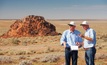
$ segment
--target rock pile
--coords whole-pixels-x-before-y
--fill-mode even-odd
[[[27,37],[42,36],[47,36],[51,35],[52,36],[60,34],[56,32],[56,29],[54,25],[46,21],[45,21],[44,17],[40,16],[30,15],[26,17],[21,20],[17,20],[10,26],[10,30],[6,33],[5,33],[0,37],[7,37],[5,38],[10,37]]]

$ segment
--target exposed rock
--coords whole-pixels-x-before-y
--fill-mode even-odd
[[[51,35],[52,36],[60,34],[56,32],[56,29],[54,25],[46,21],[45,21],[44,17],[40,16],[39,16],[30,15],[26,17],[21,20],[17,20],[10,26],[10,30],[6,33],[5,33],[0,37],[7,37],[5,38],[10,37],[29,37],[32,36],[30,37],[37,36],[46,36]]]

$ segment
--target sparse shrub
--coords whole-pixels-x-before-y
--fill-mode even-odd
[[[18,51],[17,50],[16,55],[25,55],[26,53],[26,51]]]
[[[12,41],[13,44],[18,45],[20,42],[20,40],[13,38]]]
[[[32,53],[36,53],[36,51],[35,50],[31,50]]]
[[[97,36],[98,39],[102,39],[107,38],[107,34],[103,34],[99,36]]]
[[[55,62],[59,60],[59,56],[53,55],[49,55],[48,57],[48,55],[40,59],[40,62],[51,62],[49,63],[54,62]]]
[[[9,39],[11,38],[7,39],[1,38],[0,41],[0,45],[3,45],[4,46],[9,44],[11,40]]]
[[[19,56],[19,60],[22,59],[26,59],[26,57],[24,56]]]
[[[23,42],[22,43],[23,46],[27,46],[27,41],[25,41]]]
[[[27,53],[25,54],[33,54],[30,50],[25,52]]]
[[[106,59],[107,58],[107,54],[96,54],[95,59]]]
[[[43,52],[45,53],[54,52],[54,49],[49,47],[47,47],[47,49]]]
[[[33,62],[38,62],[38,61],[40,58],[41,57],[37,57],[30,60]]]
[[[100,47],[97,47],[97,49],[102,49],[101,45]]]
[[[13,61],[11,57],[7,56],[0,56],[0,62],[3,63],[12,63],[12,61]]]
[[[32,40],[32,38],[27,37],[22,40],[22,44],[23,46],[27,46],[28,44],[29,42],[29,44],[33,42],[31,42]]]
[[[103,41],[106,42],[107,42],[107,38],[104,38]]]
[[[7,54],[10,55],[25,55],[26,53],[26,51],[18,50],[20,51],[11,50],[10,51],[9,50]]]
[[[34,50],[30,50],[25,52],[27,53],[25,54],[33,54],[37,52]]]
[[[32,44],[37,43],[37,41],[36,40],[32,40],[31,43]]]
[[[11,50],[7,51],[8,56],[9,55],[13,55],[16,54],[16,51],[14,50]]]
[[[0,55],[4,55],[4,52],[2,51],[0,51]]]
[[[29,60],[24,60],[20,62],[19,65],[33,65],[31,61]]]
[[[0,55],[4,55],[4,53],[0,48]]]

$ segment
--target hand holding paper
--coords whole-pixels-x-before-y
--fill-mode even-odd
[[[76,45],[80,48],[82,45],[82,43],[77,42]]]
[[[70,46],[71,50],[78,50],[78,46],[71,46],[71,48]]]

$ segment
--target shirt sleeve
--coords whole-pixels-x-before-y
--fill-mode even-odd
[[[83,40],[80,36],[78,42],[81,42],[79,43],[83,42]]]
[[[66,31],[64,31],[62,35],[60,40],[60,44],[63,45],[63,42],[66,42]]]
[[[92,28],[89,33],[89,37],[93,39],[91,40],[94,40],[96,34],[94,30]]]
[[[78,42],[81,42],[79,43],[83,42],[83,40],[79,35],[80,34],[81,34],[78,30],[78,34],[77,33],[78,37]]]

